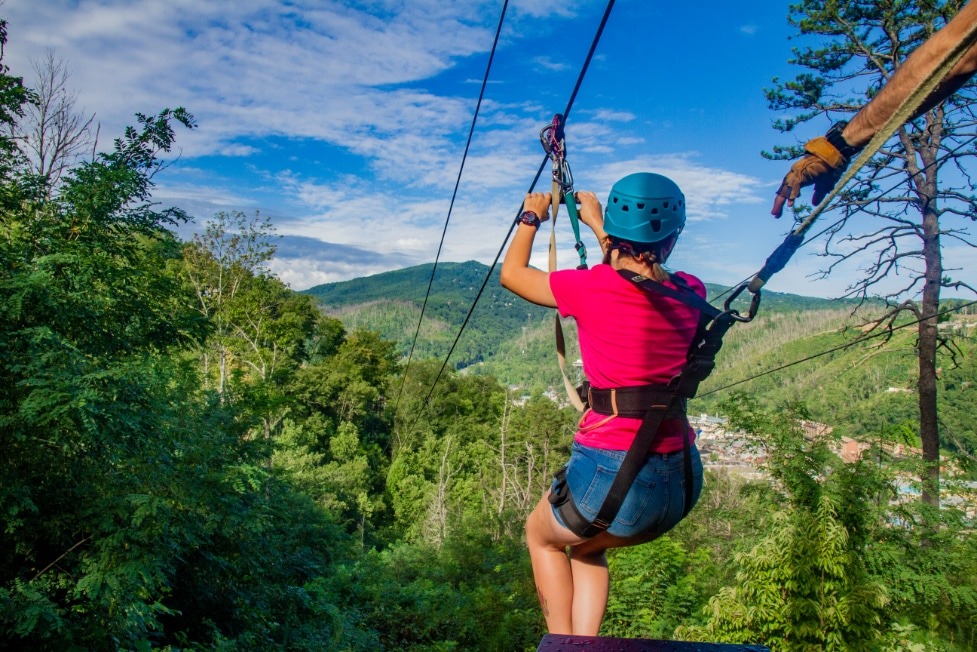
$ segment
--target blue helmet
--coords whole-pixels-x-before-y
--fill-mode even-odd
[[[685,199],[678,185],[666,177],[655,173],[642,172],[628,175],[613,185],[608,199],[603,227],[608,235],[635,243],[656,243],[682,231],[686,220]]]

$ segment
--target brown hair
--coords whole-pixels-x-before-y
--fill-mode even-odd
[[[619,255],[625,255],[645,263],[650,267],[651,273],[647,276],[656,282],[663,282],[669,279],[669,273],[664,269],[663,265],[675,242],[675,235],[656,243],[637,243],[618,239],[612,236],[608,236],[608,245],[604,253],[603,264],[610,264],[611,252],[615,249],[619,251]]]

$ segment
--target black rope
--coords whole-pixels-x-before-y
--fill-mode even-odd
[[[504,240],[477,293],[463,322],[425,399],[425,404],[429,405],[433,393],[464,330],[467,325],[476,306],[483,293],[515,227],[515,219],[521,210],[521,205],[512,222]],[[569,115],[609,17],[614,5],[614,0],[609,0],[604,13],[574,87],[563,113],[564,117]],[[536,185],[549,159],[549,155],[545,155],[529,188],[528,192],[532,192]]]
[[[707,396],[756,379],[809,361],[878,337],[889,335],[894,331],[918,324],[922,322],[956,312],[977,304],[977,300],[952,308],[941,311],[929,316],[920,317],[907,323],[892,327],[879,332],[859,337],[852,341],[774,368],[700,394],[699,398]]]
[[[444,225],[420,314],[403,373],[402,381],[395,404],[394,411],[396,415],[405,386],[408,373],[427,306],[450,219],[457,195],[479,113],[497,48],[508,5],[508,0],[504,0],[494,39],[471,124]]]

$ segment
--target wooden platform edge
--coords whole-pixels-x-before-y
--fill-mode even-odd
[[[758,645],[729,644],[702,642],[686,642],[645,639],[629,639],[564,635],[546,634],[537,648],[537,652],[579,652],[582,648],[589,652],[770,652],[768,647]]]

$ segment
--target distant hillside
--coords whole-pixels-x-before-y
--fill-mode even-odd
[[[342,282],[320,285],[304,291],[316,298],[327,313],[341,319],[349,329],[362,328],[376,331],[397,344],[404,356],[409,351],[434,264],[426,264]],[[501,357],[507,360],[514,356],[527,362],[539,358],[548,360],[552,349],[552,311],[522,300],[501,287],[497,267],[489,279],[451,359],[456,368],[465,368],[478,363],[489,363]],[[474,261],[460,263],[440,263],[437,268],[419,337],[414,352],[415,357],[443,357],[449,350],[489,270],[488,266]],[[839,302],[782,293],[764,292],[761,309],[766,313],[776,313],[839,308]],[[725,286],[706,284],[709,297],[717,296],[727,291]],[[510,371],[502,379],[525,384],[528,378]],[[750,296],[745,292],[734,305],[744,310]]]
[[[396,343],[403,354],[407,354],[414,336],[434,264],[426,264],[348,281],[317,286],[305,291],[316,298],[327,313],[341,319],[348,328],[365,328],[376,331]],[[484,361],[500,349],[504,341],[528,327],[535,328],[551,311],[522,300],[501,287],[497,268],[489,280],[454,352],[451,362],[459,369]],[[480,263],[471,261],[463,263],[440,263],[437,268],[414,356],[421,358],[446,356],[490,268]]]
[[[318,285],[303,292],[316,297],[326,308],[333,309],[379,301],[398,301],[423,302],[433,266],[430,263],[341,282]],[[459,263],[439,263],[432,287],[427,312],[446,319],[463,318],[488,271],[488,266],[475,261]],[[856,301],[827,299],[764,291],[762,305],[765,310],[784,311],[833,308],[848,304],[855,305]],[[505,310],[511,303],[517,312],[522,312],[522,306],[527,306],[543,313],[545,310],[519,299],[501,287],[499,283],[499,266],[493,271],[480,302]],[[706,283],[709,298],[728,292],[728,286]],[[749,294],[745,292],[735,305],[746,305]]]
[[[861,437],[899,431],[902,423],[915,419],[915,366],[914,329],[899,330],[888,344],[877,338],[770,374],[766,372],[850,342],[862,334],[858,327],[873,314],[870,305],[851,318],[855,301],[837,301],[764,291],[760,315],[753,323],[736,325],[727,336],[714,372],[690,405],[692,412],[713,411],[731,391],[745,391],[772,405],[801,401],[809,407],[813,419],[831,423],[838,431]],[[562,386],[554,352],[553,311],[523,301],[502,288],[495,270],[451,359],[452,366],[467,372],[493,375],[505,383],[533,390]],[[424,265],[344,282],[319,286],[306,291],[319,300],[326,312],[342,320],[349,331],[360,328],[377,331],[406,354],[412,342],[433,265]],[[977,427],[971,413],[977,390],[977,346],[973,316],[956,315],[951,321],[958,327],[946,333],[952,338],[956,357],[945,355],[940,401],[941,426],[948,448],[977,451]],[[439,264],[413,359],[444,359],[489,268],[477,262]],[[570,363],[577,359],[575,327],[571,319],[564,322]],[[725,287],[707,283],[710,298],[726,291]],[[755,377],[748,382],[717,392],[722,387]]]

